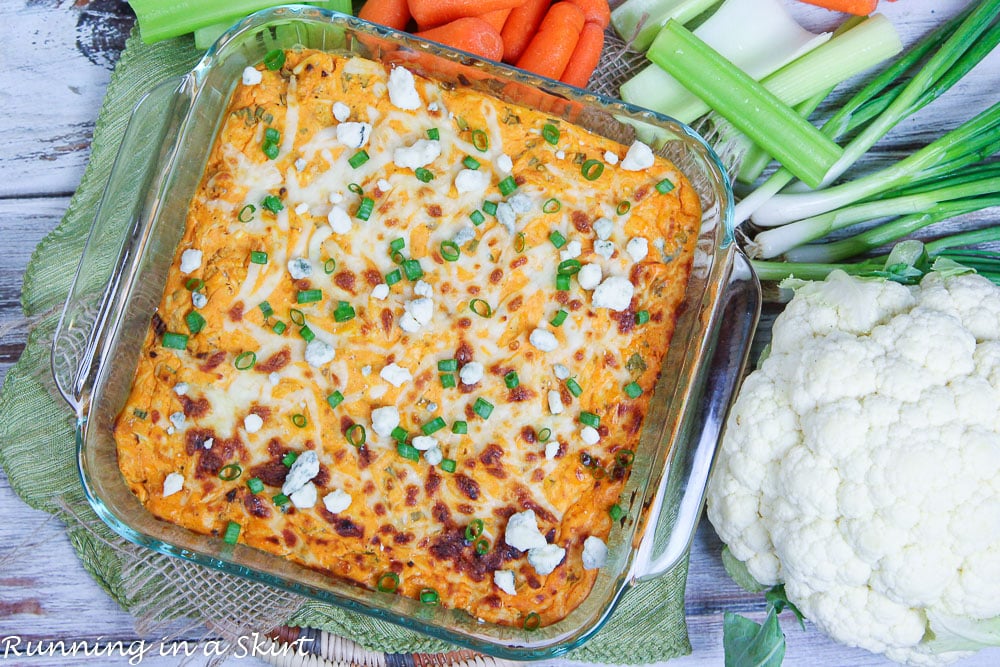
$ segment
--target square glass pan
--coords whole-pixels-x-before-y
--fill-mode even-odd
[[[759,309],[759,290],[748,264],[731,239],[732,192],[716,155],[691,129],[666,117],[464,54],[350,17],[307,6],[284,6],[253,14],[226,33],[189,75],[152,90],[135,109],[95,221],[55,337],[51,362],[59,389],[76,412],[79,471],[88,501],[113,530],[137,544],[372,616],[499,657],[524,660],[554,657],[579,645],[600,628],[627,587],[665,572],[684,556],[700,514],[705,487],[725,413],[740,376]],[[560,622],[533,631],[480,622],[467,612],[423,605],[415,600],[370,590],[240,544],[234,546],[160,520],[149,514],[128,488],[119,471],[112,425],[128,394],[142,344],[184,227],[188,205],[197,187],[233,89],[245,66],[258,63],[270,49],[300,47],[351,52],[376,60],[397,63],[449,85],[469,86],[504,100],[532,107],[628,145],[640,127],[643,139],[681,168],[700,194],[703,216],[690,284],[620,503],[629,515],[609,535],[609,558],[585,602]]]

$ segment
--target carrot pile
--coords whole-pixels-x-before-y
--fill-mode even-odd
[[[409,30],[418,36],[487,58],[508,63],[523,69],[579,87],[585,87],[598,63],[604,45],[604,32],[610,21],[609,0],[435,0],[367,0],[358,14],[360,18],[399,30]]]

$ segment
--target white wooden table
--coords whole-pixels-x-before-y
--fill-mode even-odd
[[[58,223],[86,165],[94,123],[109,77],[131,21],[129,8],[119,0],[2,0],[0,18],[6,34],[0,42],[0,100],[0,239],[4,260],[0,265],[0,379],[21,352],[25,334],[19,303],[21,276],[37,242]],[[57,521],[27,507],[15,496],[0,471],[0,664],[18,664],[18,659],[4,656],[4,638],[16,635],[26,641],[137,640],[133,621],[87,576]],[[725,574],[718,556],[720,544],[707,522],[702,523],[693,548],[687,594],[687,613],[693,653],[670,665],[722,665],[722,611],[728,610],[760,618],[764,610],[763,598],[742,592]],[[905,150],[937,134],[941,123],[954,124],[993,103],[1000,95],[1000,53],[994,53],[950,94],[895,130],[888,144],[890,150]],[[864,651],[836,645],[808,623],[805,632],[785,613],[786,665],[879,665],[892,664]],[[969,2],[964,0],[904,0],[882,7],[909,43]],[[839,16],[798,4],[793,9],[810,28],[830,27]],[[1000,664],[1000,648],[960,663],[965,667]],[[35,657],[22,665],[83,664],[82,659]],[[147,656],[142,665],[175,665],[179,659]],[[94,658],[90,664],[129,664],[125,659]]]

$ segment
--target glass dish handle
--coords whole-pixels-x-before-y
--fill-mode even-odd
[[[50,362],[56,385],[61,395],[79,415],[96,370],[101,342],[112,333],[113,323],[108,321],[116,303],[125,296],[122,287],[129,283],[122,274],[137,249],[139,235],[144,226],[140,224],[157,166],[165,148],[164,139],[173,114],[169,112],[178,98],[178,79],[173,79],[158,86],[142,97],[135,107],[110,173],[109,180],[97,210],[68,296],[55,333]]]
[[[664,502],[671,495],[668,488],[675,475],[669,470],[664,473],[648,515],[650,520],[636,554],[632,571],[634,579],[638,581],[655,578],[665,573],[683,558],[689,547],[702,512],[708,480],[731,402],[743,377],[753,335],[760,314],[761,294],[759,283],[746,257],[734,248],[729,276],[715,314],[719,322],[708,348],[709,363],[705,385],[699,396],[699,406],[689,433],[685,456],[669,465],[684,465],[684,486],[676,513],[665,511]],[[656,555],[657,535],[660,523],[666,516],[675,518],[666,543]]]

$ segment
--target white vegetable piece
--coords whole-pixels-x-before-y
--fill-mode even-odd
[[[593,536],[588,536],[584,542],[583,550],[581,556],[584,569],[599,569],[605,565],[607,560],[608,550],[606,545],[600,538]]]
[[[421,101],[415,86],[414,77],[410,71],[402,67],[394,67],[390,74],[388,84],[388,91],[391,103],[398,108],[404,110],[417,110],[421,105]]]
[[[553,544],[546,544],[545,546],[529,550],[527,556],[529,563],[539,575],[545,575],[549,574],[561,563],[565,556],[566,549]]]
[[[341,489],[337,489],[324,496],[323,501],[325,508],[330,512],[336,514],[344,511],[349,508],[352,502],[352,497]]]
[[[620,276],[610,276],[593,290],[592,305],[597,308],[607,308],[619,312],[628,308],[634,293],[634,287],[628,279]]]
[[[515,580],[515,575],[513,571],[509,570],[495,570],[493,577],[495,585],[509,595],[516,595]]]
[[[539,530],[536,517],[534,511],[529,509],[519,513],[513,514],[509,519],[505,531],[504,539],[506,544],[522,551],[543,547],[547,545],[546,539]]]
[[[308,364],[313,367],[321,367],[335,358],[335,351],[332,346],[318,339],[313,339],[307,344],[305,352],[305,359]]]
[[[318,457],[315,451],[311,450],[307,450],[298,455],[288,472],[282,487],[282,493],[289,496],[302,488],[319,473],[319,464]]]
[[[775,322],[769,357],[746,380],[732,410],[708,497],[708,516],[730,551],[762,585],[784,583],[788,599],[832,638],[914,664],[940,664],[958,657],[962,643],[947,645],[948,640],[987,632],[988,620],[975,630],[975,620],[1000,618],[1000,397],[1000,288],[976,274],[945,277],[932,272],[912,289],[890,281],[856,279],[836,270],[824,282],[795,283],[795,296]],[[941,643],[942,653],[936,654],[928,629]]]
[[[181,491],[185,481],[184,476],[179,473],[173,472],[167,475],[164,480],[163,487],[162,497],[165,498]]]
[[[396,406],[386,406],[373,410],[371,415],[372,427],[376,434],[383,437],[389,437],[394,429],[400,425],[400,415]]]

